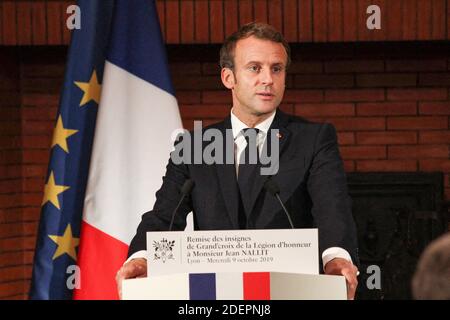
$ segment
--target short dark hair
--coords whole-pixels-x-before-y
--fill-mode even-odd
[[[422,254],[413,277],[412,284],[413,299],[424,300],[450,300],[450,233],[447,233],[435,240],[429,245],[426,248]]]
[[[291,61],[290,58],[290,48],[288,42],[284,38],[282,34],[273,27],[267,24],[263,23],[252,22],[242,26],[239,30],[235,32],[226,39],[222,46],[220,50],[220,67],[234,69],[234,53],[237,41],[253,36],[259,39],[272,41],[277,43],[281,43],[284,47],[286,51],[287,55],[287,63],[286,68],[288,67]]]

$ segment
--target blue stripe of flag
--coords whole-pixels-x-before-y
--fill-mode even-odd
[[[216,300],[216,277],[215,273],[205,273],[201,274],[189,274],[190,300]]]
[[[115,6],[112,33],[107,56],[107,60],[119,67],[173,95],[175,95],[170,79],[167,60],[164,47],[151,45],[157,43],[164,43],[162,38],[156,6],[154,1],[150,0],[117,0]],[[153,62],[148,64],[149,59]]]

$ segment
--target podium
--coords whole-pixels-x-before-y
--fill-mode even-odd
[[[347,300],[345,277],[341,276],[301,274],[276,272],[266,273],[227,273],[205,274],[189,274],[183,273],[157,276],[145,278],[124,280],[122,290],[122,299],[127,300],[251,300]],[[245,289],[245,278],[255,276],[265,278],[266,284],[261,282],[252,288],[251,283],[246,285],[251,287]],[[212,277],[214,282],[212,290],[205,283],[195,284],[196,277],[201,279],[202,275]]]
[[[273,230],[242,230],[175,232],[147,232],[147,259],[149,277],[145,278],[124,280],[122,284],[122,298],[126,300],[274,300],[343,300],[347,298],[345,277],[341,276],[319,275],[318,234],[317,229],[293,229]]]

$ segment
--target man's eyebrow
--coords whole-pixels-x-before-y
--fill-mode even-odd
[[[259,61],[250,61],[245,64],[246,65],[257,64],[261,65],[262,63]]]
[[[262,65],[263,63],[259,61],[250,61],[246,63],[245,66],[252,65],[250,64],[255,64]],[[272,66],[284,66],[285,64],[284,62],[280,61],[279,62],[275,62],[270,65]]]

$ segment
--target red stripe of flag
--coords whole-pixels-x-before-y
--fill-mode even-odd
[[[270,300],[270,272],[255,272],[253,273],[243,273],[243,282],[244,292],[243,296],[244,300]]]
[[[82,220],[81,233],[81,239],[77,261],[80,271],[80,288],[74,290],[74,299],[91,299],[114,300],[118,299],[118,296],[115,278],[117,272],[124,262],[127,256],[128,246],[122,242],[83,221]]]

